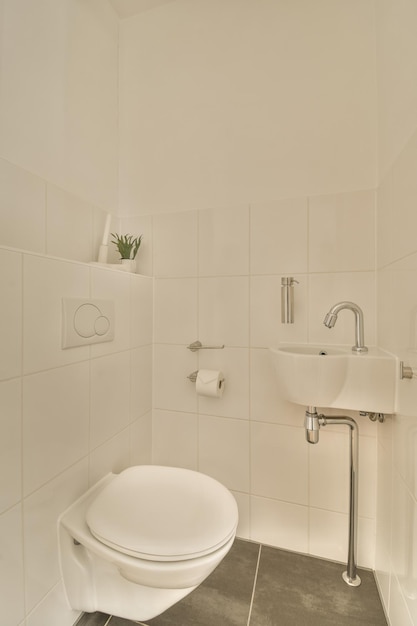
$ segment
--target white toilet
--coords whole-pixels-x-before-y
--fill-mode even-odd
[[[109,474],[100,481],[66,510],[58,519],[60,564],[68,601],[72,608],[88,612],[100,611],[140,622],[156,616],[174,604],[194,589],[214,570],[230,549],[235,537],[238,520],[238,511],[234,497],[224,486],[210,477],[198,472],[179,468],[155,466],[138,466],[129,468],[117,475]]]

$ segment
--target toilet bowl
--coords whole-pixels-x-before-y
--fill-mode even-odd
[[[116,474],[108,474],[67,509],[58,519],[60,566],[68,601],[73,609],[89,612],[100,611],[128,619],[139,621],[150,619],[163,612],[193,590],[214,570],[230,549],[235,537],[238,520],[237,506],[234,497],[223,485],[206,475],[186,469],[160,466],[135,466]]]

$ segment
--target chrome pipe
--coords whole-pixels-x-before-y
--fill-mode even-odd
[[[308,443],[313,444],[318,443],[319,439],[319,431],[320,427],[319,418],[316,407],[309,406],[305,413],[305,429],[306,439]]]
[[[345,582],[351,586],[360,586],[361,580],[357,573],[356,559],[357,543],[358,502],[358,476],[359,454],[359,434],[357,422],[353,418],[342,416],[329,417],[323,416],[319,416],[320,422],[323,426],[327,424],[339,424],[348,426],[350,430],[349,445],[350,478],[349,499],[349,529],[348,552],[347,570],[342,575]]]
[[[305,415],[305,430],[307,442],[313,444],[318,443],[320,427],[329,424],[338,424],[348,426],[350,430],[349,445],[349,462],[350,474],[349,497],[349,527],[348,550],[347,569],[342,575],[343,580],[350,586],[360,586],[361,580],[357,573],[356,559],[357,543],[358,497],[358,476],[359,454],[359,432],[357,423],[354,419],[346,416],[335,416],[329,417],[317,413],[316,407],[312,406],[308,406]]]

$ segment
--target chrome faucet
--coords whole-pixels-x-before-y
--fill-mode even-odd
[[[344,301],[334,305],[326,315],[323,322],[326,327],[333,328],[337,320],[338,313],[343,309],[349,309],[355,314],[355,346],[352,347],[352,351],[357,352],[367,352],[368,348],[364,344],[364,328],[363,313],[360,307],[352,302]]]

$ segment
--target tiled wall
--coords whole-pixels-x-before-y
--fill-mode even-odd
[[[417,547],[417,500],[416,477],[417,441],[417,382],[413,380],[398,381],[397,412],[390,422],[379,427],[378,444],[378,491],[376,565],[378,579],[390,617],[392,626],[414,626],[417,622],[416,579]],[[414,180],[417,163],[417,134],[415,133],[384,179],[378,191],[379,222],[378,239],[380,246],[378,279],[379,337],[379,343],[395,353],[407,365],[417,369],[417,329],[416,322],[417,300],[417,244],[409,234],[417,228],[416,210],[417,193]]]
[[[1,162],[5,183],[2,187],[1,220],[8,220],[16,228],[2,228],[6,244],[19,246],[22,236],[32,233],[33,238],[24,245],[37,252],[25,251],[6,246],[0,247],[0,288],[2,295],[0,334],[2,348],[0,362],[0,523],[2,541],[0,576],[1,598],[1,625],[24,624],[28,626],[57,623],[71,625],[78,614],[67,608],[60,581],[56,531],[57,517],[69,504],[108,471],[118,471],[132,464],[151,462],[152,348],[152,278],[102,268],[73,260],[71,256],[86,261],[96,257],[96,239],[93,223],[102,224],[102,212],[55,188],[47,203],[49,184],[7,163]],[[116,335],[113,342],[61,350],[61,301],[63,297],[112,299],[115,303]],[[34,228],[21,227],[19,223],[28,224],[33,217]],[[48,250],[65,258],[55,258],[44,254]],[[33,206],[37,219],[30,214]]]
[[[417,368],[417,329],[416,322],[417,300],[417,211],[417,189],[416,182],[417,160],[417,83],[415,79],[417,8],[415,3],[382,0],[376,4],[379,111],[379,151],[380,181],[377,194],[378,308],[378,343],[397,355],[407,365]],[[378,426],[378,469],[376,571],[384,603],[392,626],[415,626],[417,622],[417,503],[416,476],[417,442],[417,380],[398,380],[397,414],[387,423]]]
[[[353,319],[347,311],[331,332],[321,324],[325,311],[338,300],[353,299],[364,309],[366,343],[378,343],[415,367],[416,220],[415,5],[405,0],[352,3],[321,0],[303,8],[313,11],[317,30],[297,13],[280,15],[281,38],[269,27],[279,3],[264,2],[265,13],[239,10],[246,38],[232,21],[234,2],[177,2],[122,23],[121,67],[118,75],[118,19],[103,1],[40,3],[0,0],[1,91],[0,112],[0,321],[0,510],[1,548],[0,577],[2,626],[71,625],[76,616],[64,606],[57,560],[55,526],[58,513],[107,470],[152,460],[156,462],[200,469],[220,479],[234,491],[240,507],[240,536],[345,561],[347,533],[347,432],[334,426],[322,429],[317,447],[304,442],[303,409],[288,404],[277,394],[266,348],[280,341],[353,342]],[[417,625],[416,594],[415,381],[399,382],[399,413],[377,427],[355,413],[361,430],[359,562],[375,568],[392,626]],[[60,350],[60,300],[65,295],[115,298],[120,332],[114,343],[65,351]],[[145,234],[139,258],[139,277],[86,265],[96,257],[106,211],[116,212],[118,180],[118,123],[120,130],[121,215],[145,214],[112,222],[112,228]],[[221,400],[198,397],[186,375],[202,366],[224,370],[226,392]],[[374,280],[375,129],[374,16],[377,36],[379,184],[377,199],[378,282]],[[295,275],[296,323],[290,327],[280,324],[280,281],[282,275]],[[225,343],[225,350],[192,354],[185,347],[197,338],[206,343]],[[294,46],[292,56],[275,47],[282,41]],[[181,12],[177,33],[172,29],[174,9]],[[118,76],[120,80],[121,116],[116,108]],[[199,38],[189,39],[197,19]],[[374,557],[375,509],[378,535]],[[366,191],[339,194],[337,190],[362,189]],[[151,399],[153,342],[154,395]],[[223,20],[212,18],[221,8]],[[152,337],[152,299],[155,325]]]
[[[153,216],[155,284],[153,462],[199,469],[226,484],[236,494],[240,511],[239,535],[286,548],[344,561],[347,554],[348,460],[348,431],[341,426],[322,429],[318,446],[306,444],[303,426],[304,410],[279,397],[267,348],[283,341],[334,343],[353,343],[355,318],[348,312],[341,315],[335,329],[327,330],[321,321],[332,304],[345,299],[357,302],[364,310],[366,343],[375,344],[374,191],[364,191],[355,193],[295,199],[275,203],[157,215]],[[356,413],[361,432],[360,453],[359,563],[372,567],[374,560],[376,464],[376,426]],[[222,399],[199,397],[187,376],[197,368],[222,369],[227,381]],[[280,284],[282,275],[292,275],[300,282],[295,287],[295,325],[280,324]],[[205,345],[226,344],[224,349],[192,353],[185,347],[197,338]]]

